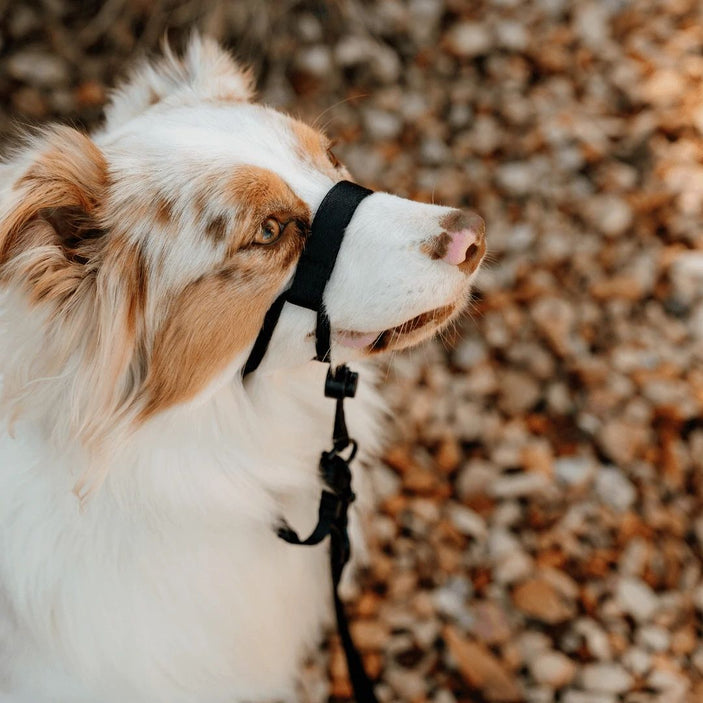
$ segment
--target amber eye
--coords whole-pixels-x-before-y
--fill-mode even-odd
[[[341,163],[334,153],[330,147],[328,150],[327,148],[327,155],[332,164],[335,169],[340,167]]]
[[[267,218],[262,224],[255,238],[255,242],[259,244],[264,244],[266,245],[271,244],[278,240],[282,232],[280,223],[275,218]]]

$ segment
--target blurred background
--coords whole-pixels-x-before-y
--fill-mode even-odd
[[[177,48],[194,27],[216,37],[256,70],[261,100],[319,124],[338,140],[337,152],[361,183],[418,199],[474,208],[487,220],[489,253],[468,318],[444,339],[395,357],[384,377],[384,392],[395,413],[388,451],[373,473],[380,505],[371,525],[370,561],[350,608],[355,636],[385,702],[696,703],[703,701],[703,135],[703,5],[697,0],[434,0],[229,2],[158,0],[0,2],[0,140],[5,147],[24,126],[57,119],[90,129],[97,124],[110,89],[137,57],[152,53],[165,35]],[[301,701],[349,701],[350,690],[337,637],[333,634],[306,667]]]

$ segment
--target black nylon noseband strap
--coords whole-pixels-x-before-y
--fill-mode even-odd
[[[322,308],[324,289],[332,273],[345,231],[358,206],[372,191],[350,181],[341,181],[330,189],[319,206],[311,226],[311,234],[297,267],[293,282],[287,293],[287,300],[296,305],[317,311]]]
[[[331,337],[330,323],[323,309],[324,290],[332,273],[346,229],[361,201],[374,192],[357,184],[347,181],[340,181],[331,188],[322,200],[311,225],[311,233],[299,260],[291,287],[275,300],[265,317],[264,322],[243,370],[243,377],[258,368],[265,354],[283,308],[286,301],[317,312],[316,333],[316,358],[321,361],[329,361]]]

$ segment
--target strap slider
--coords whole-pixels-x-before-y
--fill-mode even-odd
[[[333,374],[331,367],[328,371],[325,384],[325,396],[331,398],[342,399],[348,397],[354,397],[356,393],[358,382],[358,373],[352,371],[345,365],[340,365],[335,370]]]
[[[352,475],[347,461],[333,450],[329,452],[323,452],[320,463],[322,477],[326,484],[333,493],[346,506],[352,503],[356,497],[351,488]]]

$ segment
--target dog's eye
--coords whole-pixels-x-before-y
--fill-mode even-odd
[[[341,163],[334,153],[330,147],[328,150],[327,148],[327,155],[332,164],[334,168],[339,168],[341,165]]]
[[[278,240],[282,232],[280,223],[275,218],[267,218],[262,224],[255,238],[255,242],[259,244],[264,244],[266,245],[271,244]]]

